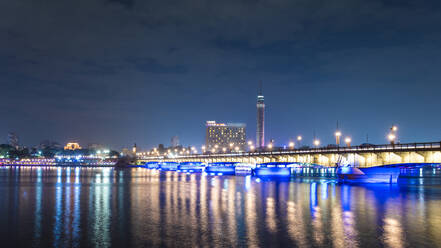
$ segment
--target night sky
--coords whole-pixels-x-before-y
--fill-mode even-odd
[[[403,142],[441,141],[441,1],[316,0],[225,0],[221,1],[181,0],[144,1],[138,0],[78,0],[74,1],[58,0],[32,1],[28,0],[1,0],[0,5],[0,138],[0,143],[6,142],[8,131],[16,132],[22,144],[32,146],[47,138],[62,143],[75,139],[83,145],[90,143],[107,144],[117,149],[137,143],[140,148],[150,148],[159,143],[169,144],[172,136],[178,135],[184,145],[201,145],[204,141],[206,120],[247,123],[248,138],[255,140],[257,83],[262,79],[266,105],[266,140],[275,139],[276,145],[282,145],[299,134],[304,135],[304,144],[311,143],[314,131],[323,144],[332,143],[337,120],[344,135],[350,134],[355,144],[365,143],[367,133],[370,143],[386,143],[386,135],[391,124],[397,124],[399,140]]]

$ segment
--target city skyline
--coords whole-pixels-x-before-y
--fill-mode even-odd
[[[75,140],[81,143],[104,143],[118,149],[129,147],[135,142],[141,147],[149,148],[161,143],[167,144],[172,136],[179,136],[183,144],[201,145],[204,141],[204,123],[208,120],[247,123],[249,139],[255,140],[255,90],[259,80],[264,82],[267,108],[265,140],[273,139],[279,144],[286,144],[298,135],[304,135],[304,142],[312,142],[314,132],[324,145],[334,143],[335,122],[339,121],[343,135],[351,135],[354,144],[364,143],[368,134],[370,143],[387,143],[388,128],[395,124],[400,126],[398,137],[403,142],[440,140],[441,117],[438,113],[441,106],[438,95],[441,90],[439,66],[441,62],[441,15],[439,1],[422,1],[406,4],[378,1],[336,1],[327,5],[312,1],[304,2],[299,0],[274,3],[239,1],[216,3],[211,6],[200,6],[196,12],[186,3],[146,3],[139,1],[108,1],[92,3],[84,1],[63,4],[17,5],[8,0],[0,10],[4,20],[0,27],[0,82],[3,88],[0,92],[1,111],[0,133],[16,132],[23,144],[32,145],[46,139],[64,143]]]

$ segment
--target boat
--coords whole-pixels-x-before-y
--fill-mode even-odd
[[[291,170],[291,174],[293,177],[320,178],[334,178],[338,175],[336,173],[337,171],[337,167],[329,167],[315,164],[305,163],[297,163],[292,165]]]
[[[235,175],[248,175],[253,173],[253,169],[255,168],[255,164],[243,163],[236,163],[235,166]]]
[[[174,171],[178,170],[179,164],[180,163],[174,162],[160,162],[159,165],[160,170],[167,171]]]
[[[178,166],[177,171],[184,172],[203,172],[205,168],[205,163],[199,162],[180,162]]]
[[[158,169],[160,168],[159,163],[160,162],[146,162],[144,165],[145,168],[152,169]]]
[[[205,169],[205,171],[207,174],[214,175],[235,175],[236,167],[237,162],[217,162],[215,163],[209,163]]]
[[[268,162],[270,163],[265,163],[257,164],[252,173],[256,176],[263,176],[261,177],[270,176],[275,176],[290,177],[291,175],[291,168],[297,166],[293,163],[289,162]]]

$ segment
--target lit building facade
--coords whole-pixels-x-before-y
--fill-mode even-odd
[[[214,121],[206,121],[206,147],[207,151],[211,152],[234,151],[244,151],[246,143],[246,125],[242,123],[217,123]]]
[[[64,150],[78,150],[83,148],[77,143],[67,143],[65,147],[64,146]]]

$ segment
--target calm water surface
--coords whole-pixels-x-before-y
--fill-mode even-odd
[[[340,185],[330,180],[296,181],[264,180],[248,176],[208,176],[170,172],[158,172],[140,168],[123,170],[104,169],[7,167],[0,169],[0,247],[245,247],[441,247],[441,186],[412,186],[366,185],[358,186]]]

